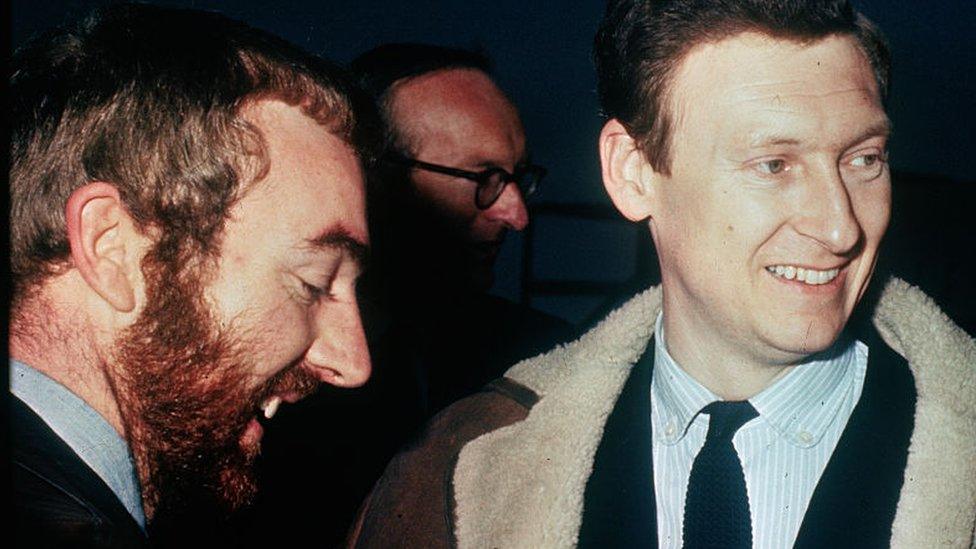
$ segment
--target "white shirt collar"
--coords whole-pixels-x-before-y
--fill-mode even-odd
[[[833,347],[792,368],[781,378],[749,400],[759,413],[761,419],[771,425],[778,434],[795,446],[806,448],[814,446],[822,439],[828,427],[837,416],[847,394],[855,389],[855,362],[867,362],[868,349],[862,342],[841,339]],[[721,399],[694,379],[678,365],[667,351],[662,314],[658,315],[655,326],[655,351],[652,384],[652,418],[655,435],[665,444],[672,445],[681,440],[691,423],[704,406]]]

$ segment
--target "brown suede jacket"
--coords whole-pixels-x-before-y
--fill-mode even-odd
[[[394,458],[364,504],[348,541],[349,547],[574,547],[579,541],[586,487],[607,421],[635,364],[648,346],[661,299],[659,288],[652,288],[631,300],[577,341],[516,365],[485,391],[458,402],[433,419],[423,434]],[[904,547],[973,547],[976,506],[976,341],[952,323],[921,290],[892,278],[881,293],[870,317],[877,333],[907,367],[917,395],[907,448],[901,492],[894,492],[890,532],[879,546]]]

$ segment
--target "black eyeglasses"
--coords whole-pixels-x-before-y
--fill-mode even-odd
[[[498,199],[508,183],[516,183],[524,198],[534,193],[547,172],[544,167],[532,164],[517,165],[513,174],[499,167],[492,167],[480,172],[475,172],[426,162],[397,155],[389,155],[388,160],[401,165],[432,172],[463,178],[477,183],[475,198],[475,203],[478,208],[483,210],[491,207]]]

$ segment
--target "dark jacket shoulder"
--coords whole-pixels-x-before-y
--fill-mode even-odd
[[[104,548],[145,546],[148,542],[141,530],[111,490],[33,411],[17,398],[10,396],[9,417],[11,429],[11,475],[16,547],[95,547]]]

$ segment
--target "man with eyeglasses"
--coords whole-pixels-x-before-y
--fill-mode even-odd
[[[546,169],[530,163],[523,128],[516,108],[491,79],[489,60],[481,53],[421,44],[387,44],[364,53],[351,66],[379,104],[386,128],[387,148],[383,162],[372,179],[373,203],[384,210],[373,215],[376,230],[391,233],[393,241],[403,240],[405,229],[411,238],[423,238],[425,253],[412,250],[409,255],[423,260],[417,278],[432,274],[437,286],[450,293],[464,290],[482,292],[492,287],[494,262],[508,230],[522,231],[529,221],[525,201],[546,174]],[[391,270],[401,270],[400,258],[394,253],[389,258]]]
[[[508,363],[545,349],[570,331],[564,322],[486,293],[493,285],[496,258],[508,231],[522,231],[529,222],[525,199],[537,189],[547,170],[530,162],[523,126],[516,107],[492,79],[489,59],[480,52],[416,43],[381,44],[355,59],[350,67],[378,104],[386,141],[382,157],[369,176],[370,224],[377,245],[362,294],[376,354],[396,372],[413,371],[416,393],[405,411],[417,424],[456,399],[474,391],[501,374]],[[377,386],[390,377],[380,377]]]
[[[306,524],[325,545],[340,541],[356,509],[391,456],[437,411],[500,376],[510,364],[542,351],[571,336],[571,327],[562,321],[487,293],[492,284],[497,255],[507,233],[524,229],[529,221],[525,200],[544,177],[545,169],[530,162],[522,124],[515,106],[491,79],[488,59],[478,52],[421,44],[387,44],[365,53],[352,63],[352,69],[378,104],[386,138],[382,155],[367,177],[372,257],[360,293],[374,367],[372,381],[352,398],[324,391],[326,398],[314,398],[305,405],[305,421],[330,424],[329,437],[318,441],[305,436],[306,429],[288,427],[289,416],[280,418],[279,430],[268,436],[264,510],[255,515],[263,522],[279,514],[278,526],[263,527],[280,544],[282,532],[300,542]],[[296,506],[292,502],[309,500],[305,493],[327,492],[326,509]],[[326,478],[304,472],[330,470]]]

